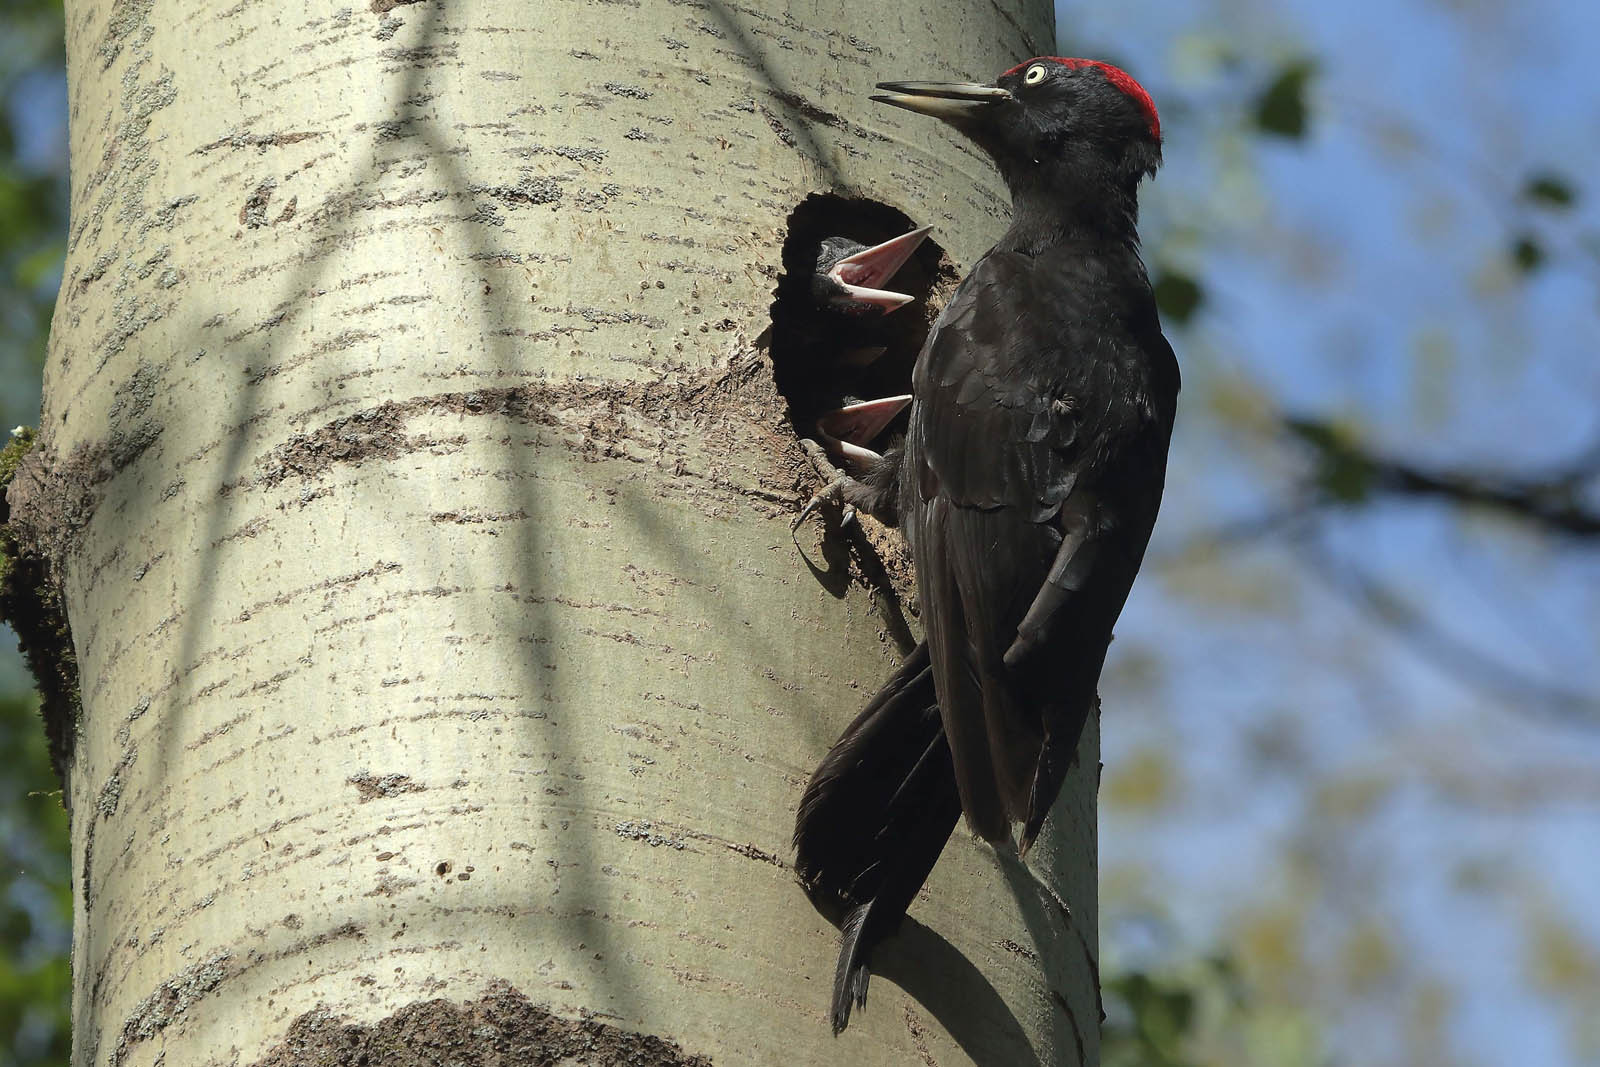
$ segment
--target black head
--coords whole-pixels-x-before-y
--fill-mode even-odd
[[[1041,56],[1007,70],[992,84],[907,82],[879,83],[878,88],[889,91],[872,99],[939,118],[958,129],[992,157],[1015,196],[1058,196],[1076,200],[1103,190],[1131,196],[1141,178],[1153,174],[1161,162],[1161,134],[1158,114],[1151,98],[1139,83],[1119,68],[1098,61]]]
[[[997,78],[996,85],[1012,92],[1014,109],[1011,115],[998,116],[1011,135],[1004,148],[1023,155],[1045,155],[1075,146],[1092,148],[1125,170],[1141,176],[1153,175],[1161,161],[1161,136],[1159,116],[1149,93],[1125,71],[1100,61],[1041,56],[1012,68]]]

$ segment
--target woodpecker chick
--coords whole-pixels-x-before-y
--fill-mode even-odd
[[[822,443],[820,449],[811,439],[801,442],[819,475],[829,480],[823,489],[815,494],[793,521],[791,529],[796,530],[813,514],[830,501],[841,506],[840,526],[847,526],[854,521],[857,506],[890,525],[894,525],[891,497],[880,493],[877,484],[892,485],[898,475],[899,452],[886,456],[869,447],[911,402],[909,393],[872,401],[853,401],[816,419],[816,432]],[[848,475],[832,464],[835,460],[851,471]]]
[[[1098,708],[1097,685],[1114,625],[1142,560],[1161,498],[1180,378],[1137,247],[1137,187],[1161,162],[1160,120],[1148,94],[1126,72],[1097,61],[1042,56],[1006,71],[993,83],[880,82],[876,101],[945,120],[990,156],[1012,194],[1011,227],[965,278],[931,330],[913,371],[911,412],[903,447],[874,465],[868,482],[902,524],[915,564],[925,641],[828,754],[806,790],[796,822],[797,872],[813,904],[844,929],[831,1016],[836,1034],[865,998],[872,949],[895,929],[959,818],[999,849],[1026,854],[1059,791],[1088,716]]]
[[[828,375],[832,387],[841,391],[850,374],[842,368],[861,370],[886,353],[883,345],[857,343],[875,336],[869,322],[912,302],[913,296],[884,288],[911,258],[932,229],[925,226],[871,246],[838,235],[819,241],[810,279],[810,297],[821,318],[812,324],[817,357],[842,369]],[[841,526],[854,521],[855,506],[841,496],[843,488],[853,482],[851,475],[864,475],[883,458],[871,446],[909,401],[909,395],[865,402],[835,392],[824,402],[843,403],[815,416],[817,441],[802,439],[802,447],[826,487],[811,499],[791,526],[796,529],[825,502],[842,502]]]
[[[870,401],[851,401],[842,407],[819,416],[816,425],[818,434],[827,450],[861,474],[883,458],[881,454],[868,447],[911,402],[911,395],[904,394]]]
[[[828,237],[821,242],[813,275],[812,294],[817,302],[851,314],[888,313],[910,303],[915,297],[884,288],[925,239],[932,227],[923,227],[870,247],[843,237]]]

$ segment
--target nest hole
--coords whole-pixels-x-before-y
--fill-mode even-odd
[[[799,437],[813,436],[816,418],[849,402],[910,393],[912,368],[932,325],[959,278],[934,233],[930,233],[886,287],[913,296],[913,302],[888,313],[851,314],[837,310],[815,296],[812,283],[823,241],[840,236],[869,247],[917,228],[920,224],[895,207],[870,199],[818,193],[808,196],[788,215],[781,270],[771,307],[770,346],[776,387],[786,403],[789,422]],[[905,414],[883,435],[887,438],[904,431]],[[880,347],[883,354],[867,359],[868,353]]]

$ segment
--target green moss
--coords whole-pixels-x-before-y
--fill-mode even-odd
[[[8,486],[22,460],[33,449],[37,435],[32,427],[20,426],[12,431],[6,444],[0,451],[0,489]]]
[[[0,586],[4,585],[10,577],[17,551],[15,539],[7,524],[9,520],[9,507],[4,499],[5,492],[22,460],[34,446],[37,434],[32,427],[18,426],[10,435],[4,447],[0,449]]]
[[[25,550],[10,523],[10,509],[5,493],[25,457],[38,443],[35,430],[19,426],[0,451],[0,620],[12,627],[40,694],[40,703],[51,760],[65,791],[67,767],[81,711],[78,667],[66,612],[55,583],[50,579],[50,562]]]

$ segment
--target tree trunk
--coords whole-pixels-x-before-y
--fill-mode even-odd
[[[556,0],[520,5],[375,0],[363,8],[87,0],[67,5],[74,216],[46,378],[41,439],[11,488],[14,526],[59,582],[80,670],[82,711],[66,761],[76,881],[74,1063],[127,1065],[406,1061],[422,1047],[459,1062],[951,1064],[1096,1063],[1094,736],[1027,874],[1003,872],[989,849],[958,831],[903,932],[882,954],[868,1007],[836,1041],[826,1022],[837,935],[806,903],[789,867],[792,814],[810,769],[897,661],[890,590],[840,584],[838,550],[788,530],[797,504],[813,489],[767,354],[769,311],[789,212],[814,191],[871,197],[927,223],[960,269],[998,235],[1005,194],[987,165],[937,125],[870,105],[879,78],[984,77],[1050,47],[1050,5],[1030,0],[882,5]]]

